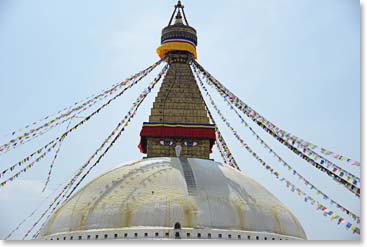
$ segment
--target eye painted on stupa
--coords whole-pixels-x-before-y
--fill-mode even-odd
[[[160,144],[164,146],[171,146],[175,143],[173,141],[169,140],[160,140]]]
[[[198,142],[194,141],[185,141],[184,144],[185,146],[192,147],[197,146]]]

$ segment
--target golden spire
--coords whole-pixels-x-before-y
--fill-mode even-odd
[[[169,69],[156,98],[151,111],[149,122],[144,123],[141,133],[141,141],[139,146],[142,152],[147,154],[148,157],[191,157],[208,159],[213,145],[215,141],[215,126],[210,123],[207,113],[204,101],[190,67],[189,63],[191,59],[196,58],[196,47],[197,41],[196,30],[183,22],[181,10],[185,19],[186,19],[180,0],[176,6],[168,26],[162,30],[161,46],[157,50],[161,57],[168,57]],[[177,11],[175,24],[171,24],[173,16]]]

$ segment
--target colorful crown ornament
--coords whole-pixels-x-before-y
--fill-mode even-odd
[[[197,59],[197,54],[196,50],[197,42],[197,34],[195,29],[189,26],[185,15],[184,8],[180,1],[178,1],[167,27],[162,30],[161,45],[157,49],[157,53],[160,58],[165,57],[169,52],[176,51],[180,52],[181,51],[188,52],[192,55],[194,59]],[[173,18],[176,12],[177,12],[174,25],[172,22]]]

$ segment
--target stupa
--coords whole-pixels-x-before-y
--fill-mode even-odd
[[[38,239],[51,240],[100,240],[123,239],[221,239],[244,240],[306,240],[306,235],[301,225],[294,215],[273,195],[262,186],[236,169],[210,159],[210,154],[216,139],[215,125],[210,122],[205,104],[189,64],[190,60],[197,58],[197,31],[189,25],[186,18],[183,5],[178,1],[168,25],[162,32],[161,45],[156,51],[161,58],[168,58],[169,69],[153,105],[148,122],[142,124],[139,148],[147,157],[132,163],[123,165],[100,176],[89,183],[77,192],[55,212],[41,231]]]

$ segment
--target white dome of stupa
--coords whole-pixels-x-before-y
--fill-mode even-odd
[[[232,167],[210,160],[194,158],[146,158],[114,169],[96,178],[77,192],[55,212],[42,230],[38,238],[47,240],[128,239],[163,239],[167,238],[196,239],[237,239],[266,240],[307,239],[304,230],[293,214],[277,199],[261,185]]]

